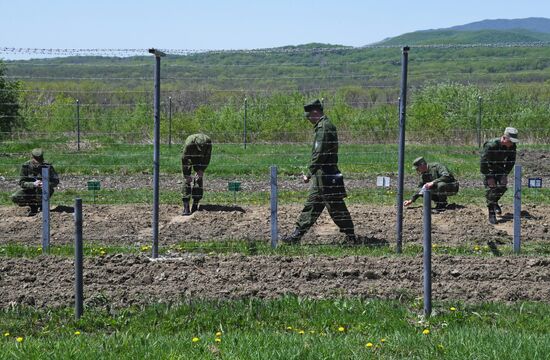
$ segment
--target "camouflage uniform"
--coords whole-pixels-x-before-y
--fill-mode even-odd
[[[509,148],[501,144],[500,138],[494,138],[484,143],[481,153],[480,164],[480,170],[484,177],[484,183],[486,190],[485,196],[488,207],[493,207],[497,205],[499,200],[506,191],[507,190],[506,183],[502,183],[503,181],[511,171],[515,164],[516,156],[516,145],[514,144]],[[487,180],[494,177],[496,186],[492,188],[489,187]]]
[[[431,189],[430,188],[432,201],[436,203],[438,209],[443,208],[447,206],[447,196],[456,195],[459,189],[459,184],[456,180],[452,172],[445,166],[439,163],[433,163],[427,163],[427,171],[421,174],[421,179],[418,185],[418,187],[422,188],[424,184],[431,182],[435,183]],[[420,191],[412,196],[411,200],[412,202],[416,201],[421,195]]]
[[[50,198],[53,195],[55,186],[59,185],[59,178],[54,168],[51,164],[44,162],[41,164],[32,160],[30,160],[21,165],[19,185],[22,188],[10,196],[13,202],[20,206],[40,207],[42,203],[42,188],[35,187],[34,182],[37,180],[42,180],[42,167],[46,166],[50,166],[49,189]]]
[[[209,164],[211,157],[212,144],[210,139],[206,134],[196,134],[190,135],[185,141],[181,159],[182,167],[182,173],[184,177],[184,184],[182,188],[182,198],[184,202],[189,202],[191,197],[195,203],[201,200],[203,196],[203,177],[194,180],[192,184],[185,181],[185,176],[191,176],[192,171],[205,171]]]
[[[311,161],[307,175],[311,177],[311,183],[308,196],[303,209],[296,223],[297,231],[302,235],[314,224],[324,209],[326,207],[332,219],[342,232],[348,235],[354,235],[354,226],[349,212],[344,201],[346,194],[344,188],[340,193],[327,195],[326,184],[322,184],[327,175],[332,175],[340,172],[337,166],[338,160],[338,137],[336,128],[330,121],[328,117],[324,116],[317,122],[314,128],[315,134],[312,149]]]

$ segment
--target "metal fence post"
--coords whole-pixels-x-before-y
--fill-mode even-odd
[[[153,209],[152,232],[153,240],[152,255],[153,259],[158,257],[158,233],[159,211],[159,174],[160,148],[160,58],[165,55],[164,53],[155,49],[149,49],[149,53],[154,54],[155,58],[154,83],[154,145],[153,168]]]
[[[277,247],[278,235],[278,215],[277,210],[278,198],[277,175],[277,166],[271,166],[270,170],[271,196],[271,244],[272,248]]]
[[[521,187],[522,165],[515,165],[514,170],[514,210],[513,233],[514,235],[513,250],[515,254],[519,254],[521,245]]]
[[[50,196],[49,182],[50,168],[49,166],[43,166],[41,170],[42,176],[42,253],[49,253],[50,239],[50,204],[49,200]]]
[[[423,196],[423,228],[424,232],[423,241],[423,278],[424,300],[424,314],[427,318],[431,315],[432,309],[432,274],[431,267],[432,269],[431,258],[432,245],[431,236],[431,190],[425,190]]]
[[[402,252],[402,238],[403,216],[403,198],[404,176],[404,159],[406,110],[407,78],[408,56],[409,47],[407,46],[402,48],[402,75],[399,111],[399,125],[400,129],[399,138],[398,165],[397,204],[397,229],[396,227],[397,234],[396,249],[398,254]]]
[[[83,260],[82,225],[83,221],[82,216],[82,200],[76,197],[75,202],[75,272],[75,317],[78,321],[83,313]]]

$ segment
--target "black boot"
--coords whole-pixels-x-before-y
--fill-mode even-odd
[[[39,206],[35,205],[30,205],[30,207],[28,211],[27,216],[31,217],[36,215],[37,214],[39,210]]]
[[[490,224],[496,224],[497,221],[496,218],[494,206],[490,205],[489,207],[488,205],[488,219]]]
[[[346,233],[345,242],[343,242],[347,245],[357,245],[359,244],[359,240],[357,236],[353,233],[348,233],[347,235]]]
[[[193,213],[197,211],[198,209],[198,203],[200,202],[196,201],[193,201],[191,209],[191,213]]]
[[[281,238],[281,241],[286,244],[291,245],[295,245],[299,244],[302,236],[303,236],[304,232],[297,228],[290,235],[286,235]]]
[[[446,210],[448,205],[448,203],[446,202],[437,202],[434,210],[437,212],[442,212]]]
[[[191,215],[191,213],[189,205],[189,201],[185,201],[184,199],[183,204],[183,210],[182,214],[183,216],[187,216]]]

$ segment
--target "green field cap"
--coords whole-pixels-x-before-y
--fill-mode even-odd
[[[323,111],[323,106],[320,100],[318,99],[315,100],[309,103],[304,106],[304,110],[305,112],[309,112],[313,110],[319,110]]]
[[[419,157],[417,158],[413,161],[413,165],[415,168],[421,165],[422,164],[426,164],[426,162],[424,158],[423,157]]]
[[[504,136],[505,136],[510,139],[511,142],[515,143],[519,142],[518,135],[518,130],[515,128],[511,127],[507,127],[504,132]]]

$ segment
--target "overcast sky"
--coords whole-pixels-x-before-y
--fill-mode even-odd
[[[153,0],[97,0],[77,1],[55,0],[0,0],[0,48],[123,49],[147,48],[204,50],[265,48],[316,42],[354,46],[361,46],[412,31],[449,27],[487,19],[510,19],[532,17],[550,17],[550,0],[505,1],[501,0],[331,0],[304,1],[300,0]],[[9,55],[0,53],[0,58],[9,59]]]

